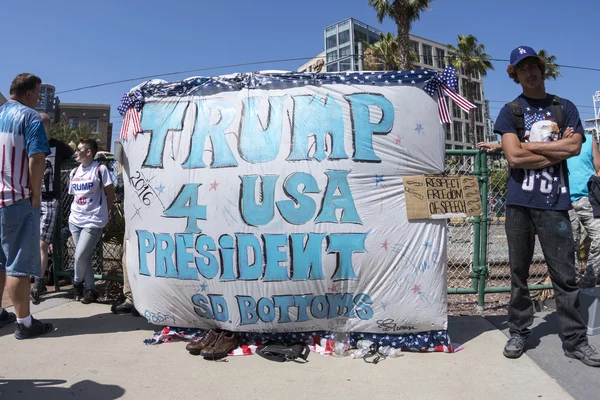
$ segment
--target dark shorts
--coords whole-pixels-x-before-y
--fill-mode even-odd
[[[42,200],[40,210],[40,240],[50,244],[52,243],[56,224],[59,202],[55,199],[51,200]]]

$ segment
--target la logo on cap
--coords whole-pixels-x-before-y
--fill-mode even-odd
[[[525,54],[526,52],[526,50],[522,48],[520,48],[518,49],[520,54]]]

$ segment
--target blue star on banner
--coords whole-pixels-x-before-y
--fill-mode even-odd
[[[380,182],[384,182],[384,178],[383,175],[375,175],[375,183],[377,187]]]
[[[160,186],[156,186],[155,189],[156,189],[158,193],[163,194],[165,188],[163,184],[162,183],[158,185]]]
[[[422,132],[424,128],[423,129],[422,124],[417,124],[416,129],[415,127],[415,131],[417,131],[419,135],[421,135],[421,131]]]
[[[207,284],[204,284],[204,283],[200,285],[200,288],[202,292],[206,291],[207,287]]]

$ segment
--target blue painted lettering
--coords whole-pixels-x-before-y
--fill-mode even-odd
[[[288,266],[282,266],[281,262],[287,261],[288,257],[286,251],[281,251],[281,247],[287,247],[287,234],[263,234],[266,259],[264,276],[263,281],[280,281],[289,280]]]
[[[279,97],[268,97],[268,110],[266,121],[261,121],[258,115],[258,104],[261,101],[259,97],[250,97],[246,99],[245,105],[244,118],[240,132],[240,155],[247,161],[251,163],[262,163],[275,160],[279,151],[281,143],[283,120],[283,105],[286,95]]]
[[[257,226],[269,224],[274,216],[274,207],[275,185],[279,177],[278,175],[271,175],[261,176],[262,184],[262,190],[260,190],[261,198],[260,206],[256,201],[256,182],[259,176],[240,176],[241,181],[240,210],[242,218],[248,225]]]
[[[236,234],[237,241],[239,277],[240,280],[258,280],[262,274],[263,254],[261,245],[257,237],[251,234]],[[253,263],[250,263],[250,257],[247,250],[252,250]]]
[[[332,148],[329,159],[348,159],[344,146],[344,122],[342,108],[331,95],[323,96],[316,94],[310,95],[294,96],[294,113],[293,130],[291,152],[286,160],[291,161],[310,160],[309,149],[309,137],[314,136],[315,140],[315,147],[314,158],[319,161],[323,161],[327,157],[325,153],[326,139],[327,134],[331,136]]]
[[[305,224],[314,217],[316,209],[316,202],[310,197],[303,194],[306,193],[320,193],[316,179],[312,175],[301,172],[296,172],[287,177],[284,183],[283,188],[285,193],[291,200],[281,200],[276,203],[278,209],[282,217],[288,222],[295,225],[300,225]],[[297,189],[302,185],[303,187],[302,192]]]
[[[332,234],[328,236],[329,244],[327,250],[329,254],[333,253],[337,253],[337,266],[332,280],[343,280],[356,279],[356,274],[353,268],[352,261],[352,254],[356,252],[362,253],[366,251],[365,245],[366,235],[365,233],[346,233],[342,234]]]
[[[323,198],[321,210],[314,222],[332,222],[337,223],[336,210],[342,209],[340,222],[345,223],[363,224],[357,212],[347,178],[350,171],[337,171],[331,170],[325,172],[328,178],[328,182],[325,194]],[[341,195],[335,194],[338,189]]]
[[[228,101],[221,99],[204,99],[194,102],[197,109],[197,117],[191,141],[190,152],[187,159],[181,166],[187,169],[207,167],[203,161],[205,151],[206,139],[209,138],[212,145],[212,160],[210,165],[214,168],[225,167],[234,167],[238,165],[233,153],[227,142],[225,135],[225,131],[231,124],[234,120],[236,115],[236,108]],[[211,126],[211,115],[215,116],[218,122]]]
[[[353,160],[367,162],[381,162],[381,160],[375,153],[373,149],[373,134],[386,135],[391,131],[394,123],[394,108],[391,102],[383,96],[378,94],[361,93],[344,96],[350,104],[351,108],[352,127],[354,142],[354,149]],[[377,107],[381,110],[382,116],[381,120],[376,123],[371,123],[371,114],[369,107]]]
[[[315,280],[320,280],[324,279],[322,261],[322,242],[326,235],[323,233],[311,233],[307,234],[290,234],[291,245],[292,275],[292,280],[296,281]]]
[[[163,157],[167,136],[170,131],[182,131],[184,116],[188,110],[189,102],[160,102],[151,102],[145,103],[141,123],[145,131],[150,131],[150,138],[148,150],[146,157],[143,163],[143,167],[158,168],[163,168]]]

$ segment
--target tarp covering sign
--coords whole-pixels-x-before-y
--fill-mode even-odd
[[[447,322],[445,220],[408,221],[402,176],[441,173],[444,168],[444,134],[435,99],[422,89],[434,72],[416,71],[403,73],[293,74],[270,72],[210,78],[192,78],[178,82],[151,81],[125,95],[120,111],[127,111],[123,130],[127,265],[136,307],[151,322],[183,327],[216,328],[248,333],[350,332],[355,335],[371,334],[412,349],[445,350]]]

